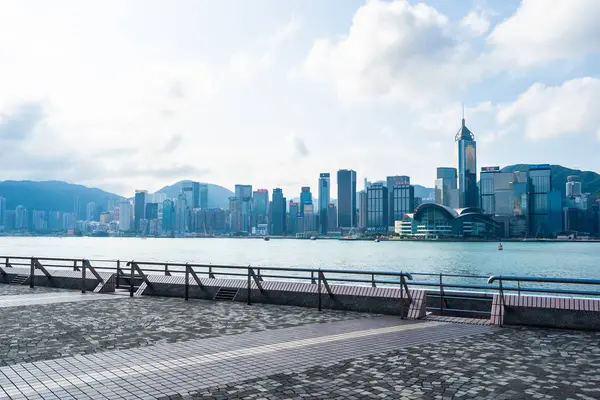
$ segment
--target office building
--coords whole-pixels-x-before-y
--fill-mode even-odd
[[[395,215],[398,215],[394,208],[394,204],[392,196],[393,196],[393,187],[401,185],[410,185],[410,176],[401,176],[388,176],[386,179],[386,186],[388,189],[388,207],[389,207],[387,219],[388,219],[388,225],[393,227],[395,219]]]
[[[267,189],[258,189],[253,193],[252,200],[251,211],[252,215],[251,220],[251,226],[255,227],[259,224],[266,224],[268,215],[269,194]]]
[[[463,208],[470,207],[478,207],[478,197],[476,164],[476,144],[474,135],[465,125],[464,114],[462,120],[462,125],[455,136],[457,151],[458,188],[459,194],[459,207]]]
[[[140,220],[145,218],[145,211],[146,199],[148,192],[145,190],[136,190],[134,200],[134,227],[136,231],[139,231],[140,226]]]
[[[101,212],[100,215],[99,222],[102,224],[111,224],[109,223],[113,221],[113,213],[108,211],[104,211],[106,212]]]
[[[0,231],[4,231],[5,229],[6,208],[6,200],[4,197],[0,197]]]
[[[270,231],[272,235],[279,236],[284,235],[286,231],[286,199],[283,195],[282,189],[278,188],[275,188],[272,193],[271,212],[271,222],[270,220],[271,229]]]
[[[319,207],[318,211],[319,219],[319,227],[320,233],[324,235],[328,233],[328,206],[330,203],[330,173],[321,173],[319,177],[318,196],[318,201]]]
[[[145,214],[145,218],[149,220],[154,220],[158,219],[158,203],[147,203],[146,205]]]
[[[312,202],[305,202],[304,205],[303,219],[303,223],[304,227],[303,232],[311,234],[316,233],[318,228],[316,222],[317,216],[315,212],[314,206]]]
[[[97,206],[95,202],[91,202],[86,205],[86,220],[89,221],[99,221],[99,211]]]
[[[457,172],[456,168],[444,167],[439,167],[437,170],[437,178],[435,182],[435,203],[438,204],[453,208],[459,208],[459,194],[457,186]]]
[[[363,190],[358,193],[358,220],[357,227],[364,231],[367,227],[367,215],[368,217],[367,210],[368,209],[367,202],[367,191],[373,186],[369,185],[367,189]]]
[[[338,231],[337,226],[338,228],[337,217],[337,208],[334,203],[330,203],[328,206],[327,219],[328,217],[328,232],[336,232]]]
[[[15,229],[20,230],[25,230],[29,228],[29,218],[28,211],[24,206],[20,205],[16,207],[15,212],[16,213],[15,220]]]
[[[556,208],[555,197],[550,205],[549,196],[552,191],[552,175],[550,165],[546,164],[529,165],[530,193],[530,234],[535,237],[544,236],[551,233],[551,226],[557,227],[549,217],[557,211],[549,209],[553,204]],[[560,209],[562,215],[562,203]],[[560,224],[562,228],[562,217]],[[559,232],[563,229],[558,229]],[[554,198],[556,195],[552,195]]]
[[[353,170],[339,170],[337,176],[338,224],[340,227],[347,228],[356,227],[356,172]]]
[[[16,229],[16,210],[6,210],[5,214],[4,223],[4,230],[8,232]]]
[[[408,183],[395,185],[391,189],[391,197],[388,193],[388,198],[391,198],[392,204],[389,208],[393,211],[392,218],[392,222],[388,222],[389,226],[394,226],[395,221],[402,221],[406,214],[414,212],[417,206],[415,202],[414,190],[414,186]]]
[[[67,231],[71,231],[75,229],[76,219],[74,213],[63,213],[62,216],[62,229]]]
[[[204,209],[208,208],[208,184],[203,183],[199,183],[199,208]]]
[[[289,203],[289,222],[287,232],[292,235],[295,235],[297,231],[297,221],[299,210],[299,205],[297,202],[291,201]]]
[[[52,211],[48,212],[48,226],[47,224],[48,230],[55,232],[64,230],[62,213],[58,211]]]
[[[494,180],[494,176],[500,172],[500,168],[496,166],[491,167],[482,167],[480,174],[480,194],[481,198],[480,203],[480,207],[485,214],[491,215],[495,215],[495,203]],[[436,187],[437,190],[437,184]]]
[[[388,203],[389,199],[388,194],[388,188],[384,185],[380,183],[374,183],[366,190],[367,200],[367,222],[366,227],[368,232],[388,232]]]
[[[122,200],[118,203],[119,211],[119,230],[124,232],[128,232],[132,230],[133,212],[131,203],[127,200]]]
[[[299,209],[300,213],[304,214],[304,204],[309,202],[312,203],[312,194],[310,190],[310,187],[302,187],[301,190],[299,204]]]
[[[235,184],[235,197],[238,203],[235,210],[239,210],[239,220],[235,223],[239,222],[239,228],[235,232],[244,232],[249,233],[251,229],[252,191],[252,185]]]
[[[33,210],[32,215],[32,229],[35,231],[43,231],[47,229],[47,216],[45,211],[35,210]]]
[[[171,233],[175,230],[176,226],[176,218],[175,203],[169,199],[165,199],[162,204],[162,232],[167,233]]]
[[[178,196],[176,200],[175,209],[175,230],[178,232],[185,232],[188,230],[189,218],[189,208],[187,204],[187,198],[186,194],[182,192]]]
[[[569,176],[567,177],[566,188],[566,197],[568,197],[581,196],[582,192],[582,187],[581,183],[580,178],[579,176]]]
[[[241,232],[241,204],[238,200],[238,198],[234,196],[229,198],[229,205],[230,231],[234,233]]]

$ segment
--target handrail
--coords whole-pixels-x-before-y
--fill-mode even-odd
[[[551,283],[581,284],[600,285],[600,280],[579,278],[559,278],[543,277],[521,276],[509,276],[495,275],[488,278],[488,285],[496,281],[513,281],[524,282]]]

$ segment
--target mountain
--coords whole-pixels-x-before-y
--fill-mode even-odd
[[[21,205],[30,210],[37,210],[73,212],[74,208],[75,200],[78,196],[81,209],[85,210],[85,205],[90,202],[94,202],[106,210],[108,204],[108,200],[117,200],[123,197],[95,188],[89,188],[85,186],[58,181],[2,181],[0,184],[0,197],[6,198],[6,207],[11,210]]]
[[[416,184],[415,186],[414,184],[414,196],[416,197],[420,197],[423,199],[434,199],[435,197],[435,189],[433,188],[428,188],[421,185]]]
[[[208,183],[208,207],[213,208],[218,208],[229,209],[229,197],[236,195],[231,190],[215,184]],[[168,186],[166,186],[156,192],[164,193],[170,198],[176,198],[181,191],[181,184],[185,182],[191,182],[188,180],[183,180]]]
[[[551,165],[552,179],[552,188],[560,190],[563,196],[565,195],[567,177],[571,175],[578,175],[582,184],[582,193],[592,193],[596,198],[600,198],[600,174],[590,171],[583,171],[575,169],[571,169],[560,165]],[[530,164],[518,164],[507,166],[501,169],[504,172],[525,171],[529,169]]]

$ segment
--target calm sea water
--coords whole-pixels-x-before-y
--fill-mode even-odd
[[[381,242],[322,240],[277,240],[265,241],[258,239],[194,239],[78,238],[0,237],[0,255],[102,259],[181,262],[265,266],[310,267],[369,270],[489,275],[497,274],[510,275],[526,275],[555,277],[600,278],[600,243],[549,243],[513,242],[504,243],[504,251],[497,251],[497,243],[399,242]]]

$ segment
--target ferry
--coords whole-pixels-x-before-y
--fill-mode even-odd
[[[498,244],[498,249],[499,251],[503,250],[503,247],[501,243]]]
[[[312,236],[311,235],[310,240],[316,240],[317,239],[316,236]]]
[[[264,241],[268,241],[271,239],[267,236],[266,236],[264,237],[263,238]]]

